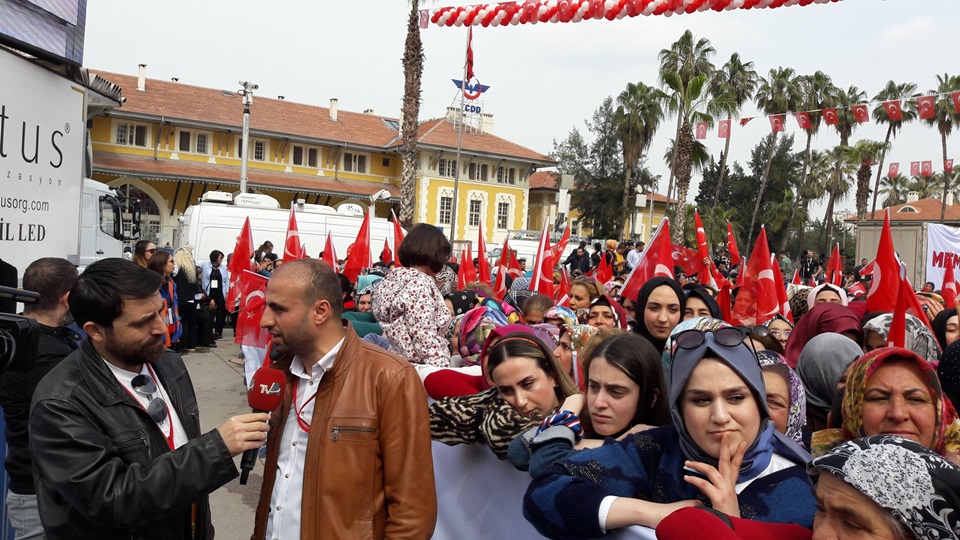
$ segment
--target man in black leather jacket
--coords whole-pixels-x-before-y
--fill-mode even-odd
[[[268,414],[242,414],[201,435],[197,400],[191,379],[180,356],[163,347],[165,309],[159,295],[160,276],[124,259],[106,259],[89,266],[72,287],[68,301],[73,317],[88,335],[80,347],[54,368],[39,384],[33,398],[30,419],[30,444],[40,516],[48,539],[86,538],[109,539],[203,539],[213,537],[207,495],[238,475],[232,456],[260,447],[266,436]]]
[[[37,500],[32,471],[32,461],[28,445],[28,431],[30,404],[35,389],[42,378],[76,348],[80,337],[75,331],[63,326],[69,319],[68,293],[78,274],[75,266],[63,258],[41,258],[30,264],[24,272],[23,287],[41,295],[39,303],[24,305],[24,315],[38,322],[39,336],[37,353],[33,358],[33,366],[27,371],[6,371],[0,375],[0,399],[6,424],[6,438],[8,450],[5,465],[10,482],[5,501],[17,538],[42,538],[43,532],[37,508]]]

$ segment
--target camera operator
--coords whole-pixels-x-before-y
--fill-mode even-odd
[[[24,273],[23,288],[38,293],[42,296],[39,304],[25,304],[24,315],[37,321],[39,330],[39,344],[32,368],[27,372],[7,371],[0,375],[0,399],[6,423],[6,437],[8,449],[5,466],[10,480],[6,502],[12,526],[16,529],[16,538],[43,538],[43,529],[39,517],[28,441],[29,408],[34,391],[41,379],[75,349],[80,336],[74,331],[64,326],[70,322],[68,299],[69,292],[78,275],[76,267],[64,258],[41,258],[29,265]]]
[[[182,358],[163,346],[166,333],[164,304],[159,293],[161,276],[124,259],[110,258],[94,262],[79,277],[70,291],[69,304],[72,313],[87,335],[79,349],[70,354],[39,383],[33,399],[30,417],[30,447],[34,461],[35,481],[40,514],[47,538],[95,538],[99,540],[149,538],[204,540],[213,536],[207,495],[239,474],[233,458],[250,449],[258,449],[266,438],[268,414],[262,413],[240,415],[202,435],[196,393]]]

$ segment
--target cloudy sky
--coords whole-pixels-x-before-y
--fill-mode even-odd
[[[958,0],[845,0],[837,3],[775,9],[631,18],[476,29],[474,36],[475,70],[479,79],[492,87],[482,98],[485,111],[494,114],[496,134],[545,154],[574,127],[580,127],[607,95],[615,96],[630,82],[657,83],[657,53],[680,37],[686,29],[709,39],[717,52],[713,62],[720,66],[736,51],[762,75],[779,66],[793,67],[800,75],[824,70],[838,86],[856,85],[871,97],[889,80],[914,82],[922,92],[936,87],[936,74],[957,74],[955,22],[960,14]],[[147,64],[148,77],[166,79],[178,76],[183,83],[234,90],[241,78],[260,84],[260,95],[325,106],[333,96],[339,99],[341,109],[359,111],[370,108],[380,115],[398,116],[402,92],[402,53],[408,4],[403,0],[330,1],[174,0],[147,3],[116,0],[96,0],[88,4],[84,65],[90,68],[134,74],[139,63]],[[441,116],[458,92],[449,79],[462,76],[466,29],[431,27],[422,32],[426,57],[421,118]],[[925,125],[908,125],[895,142],[887,162],[931,160],[940,165],[940,140],[936,130]],[[731,157],[744,162],[753,146],[769,131],[769,124],[764,119],[733,130]],[[661,160],[673,128],[660,129],[651,148],[649,168],[665,177],[659,189],[665,192],[668,170]],[[886,128],[873,124],[859,126],[852,139],[883,139]],[[813,145],[823,149],[838,143],[836,133],[822,128]],[[960,158],[960,133],[948,140],[948,157]],[[797,134],[796,150],[802,150],[803,135],[791,119],[786,130]],[[705,142],[718,156],[724,142],[711,135]],[[469,2],[440,0],[426,3],[430,9]],[[853,208],[852,195],[840,208]],[[695,177],[690,198],[697,193]]]

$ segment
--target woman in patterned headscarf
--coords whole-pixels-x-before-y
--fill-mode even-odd
[[[770,350],[760,350],[757,354],[764,377],[768,407],[772,418],[775,422],[776,429],[799,444],[804,445],[803,434],[807,422],[806,405],[806,394],[803,384],[795,371],[788,366],[782,355]]]
[[[936,366],[940,355],[940,350],[935,337],[928,327],[919,319],[910,314],[906,314],[906,327],[904,347],[916,353]],[[893,313],[885,313],[871,319],[864,324],[863,348],[865,353],[886,345],[888,336],[893,319]]]
[[[960,422],[950,401],[944,397],[939,380],[934,369],[926,360],[910,350],[886,346],[866,354],[852,365],[847,379],[842,406],[842,428],[822,430],[814,434],[812,444],[814,455],[818,455],[843,442],[860,437],[881,434],[894,434],[913,440],[960,465]]]

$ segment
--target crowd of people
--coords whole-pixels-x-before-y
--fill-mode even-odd
[[[450,243],[438,228],[423,223],[410,229],[398,249],[399,267],[383,260],[353,280],[316,258],[282,262],[268,241],[246,257],[251,269],[269,278],[261,326],[271,334],[272,367],[284,375],[283,405],[273,411],[239,415],[201,435],[195,390],[180,355],[214,345],[231,323],[227,264],[220,250],[198,265],[189,246],[170,253],[149,242],[138,242],[130,261],[107,258],[80,273],[63,259],[41,259],[26,269],[22,283],[45,299],[24,312],[39,322],[42,339],[33,371],[0,374],[0,399],[8,424],[8,507],[18,509],[15,525],[23,538],[209,538],[213,534],[206,496],[238,475],[233,456],[265,446],[265,466],[253,538],[430,538],[439,510],[431,444],[478,445],[530,478],[521,513],[544,537],[594,538],[625,527],[643,527],[662,538],[959,538],[960,521],[960,419],[951,403],[960,397],[960,326],[957,314],[930,285],[917,293],[925,314],[905,316],[904,347],[888,346],[894,314],[866,311],[860,263],[841,287],[824,281],[824,261],[805,251],[796,263],[779,255],[785,283],[796,271],[803,283],[786,286],[792,314],[747,327],[726,322],[714,288],[684,274],[648,279],[633,298],[620,295],[626,276],[639,262],[645,245],[613,241],[575,247],[555,270],[572,275],[568,290],[557,276],[554,296],[535,293],[526,274],[502,276],[504,295],[482,281],[459,286]],[[712,261],[724,277],[735,281],[739,264],[718,248]],[[602,264],[614,277],[602,283],[593,276]]]

